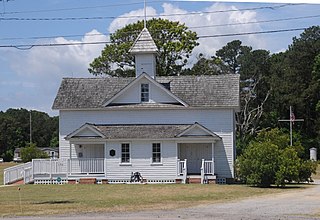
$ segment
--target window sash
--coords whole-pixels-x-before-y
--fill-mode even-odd
[[[141,102],[148,102],[149,100],[149,84],[141,84]]]
[[[160,163],[161,161],[161,144],[159,143],[153,143],[152,146],[152,162],[155,163]]]
[[[121,163],[129,163],[130,161],[130,144],[128,143],[124,143],[122,144],[121,145]]]

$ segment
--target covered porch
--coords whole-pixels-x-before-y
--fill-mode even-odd
[[[214,181],[216,177],[214,170],[214,142],[200,142],[200,141],[196,143],[190,142],[177,143],[178,161],[178,173],[183,183],[208,183]]]
[[[94,179],[96,183],[108,182],[111,183],[125,183],[130,182],[131,175],[135,172],[140,172],[143,177],[143,181],[150,183],[186,183],[190,182],[190,176],[199,178],[199,183],[207,183],[215,177],[214,167],[214,143],[221,138],[198,123],[187,125],[101,125],[85,124],[65,138],[69,144],[69,148],[64,148],[64,152],[59,159],[33,159],[31,169],[28,170],[29,179],[31,179],[37,184],[52,184],[78,182],[82,179]]]

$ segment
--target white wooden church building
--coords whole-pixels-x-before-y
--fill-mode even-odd
[[[33,176],[35,183],[48,183],[65,182],[74,183],[88,180],[100,183],[123,183],[130,182],[133,173],[139,172],[144,182],[149,183],[176,183],[199,182],[204,183],[233,180],[234,176],[235,144],[235,112],[239,110],[239,76],[235,74],[208,76],[180,76],[158,77],[156,73],[156,64],[157,48],[148,30],[144,28],[129,51],[135,56],[136,68],[136,77],[126,78],[109,77],[103,78],[64,78],[62,82],[52,108],[59,111],[59,152],[60,158],[56,160],[33,160]]]

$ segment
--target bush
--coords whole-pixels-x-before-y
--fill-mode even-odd
[[[300,166],[299,169],[299,181],[302,182],[312,182],[311,176],[312,174],[316,174],[317,164],[317,162],[309,160],[305,161],[302,161]]]
[[[284,134],[277,129],[274,129],[270,131],[264,131],[260,134],[257,137],[254,141],[250,142],[249,147],[245,149],[242,155],[237,159],[237,172],[241,180],[248,184],[264,187],[268,187],[272,184],[276,184],[278,186],[285,186],[286,183],[292,182],[309,181],[312,173],[315,173],[316,167],[315,163],[310,161],[303,161],[299,157],[301,146],[300,144],[291,147],[287,145],[287,140]]]
[[[21,158],[24,163],[27,162],[31,161],[32,159],[43,158],[48,158],[48,155],[44,152],[40,150],[40,149],[36,147],[36,145],[32,143],[33,144],[28,144],[26,147],[22,148],[20,154],[21,154]]]

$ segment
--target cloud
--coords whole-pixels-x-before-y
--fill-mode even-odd
[[[14,74],[4,76],[0,83],[1,89],[0,100],[12,100],[6,103],[7,107],[18,106],[30,109],[37,109],[52,113],[51,108],[53,101],[60,84],[62,77],[91,77],[87,69],[94,58],[99,56],[105,44],[98,45],[81,45],[73,46],[51,47],[35,47],[27,51],[19,51],[11,49],[5,52],[6,56],[5,62],[9,63],[11,70]],[[89,42],[108,41],[110,37],[100,34],[97,30],[92,30],[84,35],[82,39],[78,40],[68,40],[62,37],[56,38],[49,42],[53,44],[58,43],[74,43]]]
[[[144,9],[138,9],[140,10],[135,10],[124,14],[119,16],[119,17],[112,21],[108,29],[110,33],[112,33],[121,28],[122,28],[128,24],[136,22],[139,20],[142,20],[144,15]],[[146,7],[146,13],[149,19],[150,16],[156,16],[157,14],[156,10],[154,8],[150,7]]]
[[[162,4],[163,12],[159,13],[151,7],[147,7],[147,15],[149,16],[160,17],[186,24],[193,31],[197,32],[198,36],[210,36],[214,35],[238,33],[258,31],[262,30],[259,24],[235,25],[230,25],[210,27],[218,24],[229,24],[252,21],[257,21],[257,16],[256,12],[250,11],[234,11],[223,13],[207,13],[213,11],[236,10],[236,7],[219,3],[212,4],[211,6],[206,8],[201,11],[189,11],[179,8],[179,7],[169,3]],[[233,40],[238,39],[242,41],[244,45],[252,46],[255,49],[266,48],[266,42],[262,36],[254,35],[247,35],[245,36],[206,38],[201,38],[197,41],[201,44],[194,49],[193,57],[196,57],[200,52],[207,56],[215,55],[216,51],[229,42]],[[137,21],[140,18],[122,18],[120,17],[135,16],[140,16],[144,14],[143,9],[140,9],[124,14],[120,16],[112,22],[109,28],[109,31],[113,32],[117,29],[123,27],[127,24]],[[175,15],[173,14],[188,14],[187,16]],[[174,15],[172,16],[166,16],[168,15]]]
[[[35,47],[26,51],[19,51],[15,49],[9,49],[1,52],[0,66],[5,62],[7,67],[2,69],[1,77],[0,92],[1,109],[5,110],[7,108],[16,106],[31,109],[37,109],[52,114],[51,107],[62,77],[91,77],[87,70],[89,64],[94,58],[99,56],[105,45],[79,45],[77,46],[49,47]],[[160,13],[151,7],[147,7],[147,16],[160,17],[184,23],[200,36],[216,35],[220,34],[257,31],[262,30],[258,24],[235,26],[196,28],[202,26],[207,26],[224,23],[230,23],[251,21],[255,21],[257,16],[255,12],[249,11],[238,11],[226,13],[205,13],[205,12],[221,10],[236,9],[235,7],[219,3],[212,4],[211,6],[202,10],[202,14],[183,16],[164,16],[169,14],[188,13],[192,12],[180,8],[172,4],[164,3]],[[216,50],[218,50],[228,42],[237,39],[242,40],[245,45],[249,45],[255,48],[264,48],[266,43],[262,36],[247,35],[249,36],[230,38],[226,37],[222,38],[203,38],[199,39],[200,46],[195,49],[193,57],[200,53],[204,53],[208,56],[214,55]],[[145,10],[139,9],[124,14],[113,20],[108,29],[111,33],[130,23],[143,19],[131,16],[143,16]],[[106,41],[110,40],[108,36],[102,35],[96,30],[92,30],[84,35],[82,39],[76,40],[69,40],[61,37],[53,39],[49,42],[36,42],[39,43],[64,43],[83,42]],[[5,68],[9,68],[3,73]]]
[[[67,75],[71,76],[73,74],[83,76],[88,76],[87,71],[89,64],[95,57],[99,56],[104,46],[103,44],[98,45],[79,45],[55,47],[35,47],[25,53],[19,53],[15,52],[12,57],[11,67],[18,75],[23,76],[37,77],[46,79],[51,78],[55,78]],[[81,43],[91,42],[107,41],[108,37],[104,35],[99,35],[100,33],[93,29],[91,32],[86,33],[81,40],[68,40],[62,37],[56,38],[49,43],[56,44]],[[22,63],[17,64],[16,60],[22,60]]]

